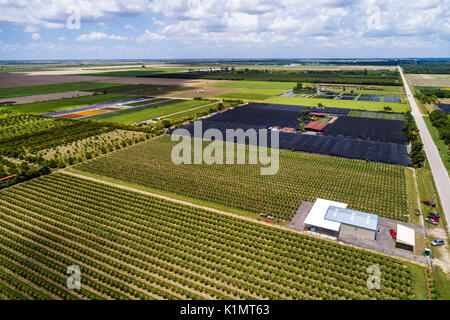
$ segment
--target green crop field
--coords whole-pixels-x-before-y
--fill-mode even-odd
[[[286,91],[284,90],[279,90],[259,89],[244,89],[236,91],[235,91],[217,96],[217,98],[232,99],[247,100],[251,100],[258,101],[265,100],[274,96],[276,96],[284,93]]]
[[[197,100],[171,100],[167,99],[156,102],[149,101],[148,104],[141,105],[135,108],[131,108],[113,112],[101,114],[90,118],[96,120],[104,120],[110,122],[116,122],[130,125],[134,123],[173,114],[180,112],[210,104],[212,103],[211,101]]]
[[[356,111],[351,111],[348,116],[355,117],[372,118],[390,120],[400,120],[405,121],[405,116],[402,114],[383,112],[374,112],[360,111],[354,110]]]
[[[298,84],[295,82],[282,82],[260,81],[247,81],[235,81],[223,83],[212,85],[213,87],[228,88],[232,88],[253,89],[258,89],[281,90],[291,90]]]
[[[318,197],[347,203],[350,208],[381,215],[404,221],[408,220],[408,210],[405,171],[403,167],[301,153],[280,150],[279,161],[279,173],[267,177],[260,174],[261,165],[186,165],[175,165],[171,159],[171,151],[177,142],[170,142],[170,136],[164,136],[154,141],[142,143],[126,150],[121,150],[114,153],[77,166],[77,169],[151,188],[209,202],[258,214],[262,212],[271,213],[278,219],[290,220],[302,201],[315,201]],[[116,163],[121,163],[121,169],[117,170]]]
[[[259,299],[415,299],[418,268],[397,259],[328,241],[192,207],[62,174],[53,174],[0,191],[0,297],[8,299]],[[81,287],[72,291],[67,288],[67,267],[77,265],[81,272]],[[370,290],[367,286],[367,268],[373,265],[380,266],[380,290]]]
[[[104,95],[97,95],[63,99],[57,100],[30,103],[26,104],[21,104],[2,108],[2,110],[10,111],[20,113],[25,113],[38,114],[61,110],[69,109],[78,107],[98,104],[117,101],[127,99],[134,98],[134,96],[115,94],[108,94]]]
[[[383,107],[388,107],[392,108],[391,112],[407,112],[409,109],[408,105],[404,103],[390,103],[378,102],[358,101],[330,99],[302,98],[296,97],[275,97],[265,102],[267,103],[291,105],[308,106],[316,106],[320,103],[327,107],[345,108],[352,109],[358,109],[372,111],[384,111]]]
[[[0,99],[14,97],[29,96],[34,95],[55,93],[71,91],[85,91],[97,89],[106,88],[117,86],[123,86],[123,84],[108,83],[94,82],[75,82],[71,83],[64,83],[44,85],[32,86],[5,88],[0,88]]]

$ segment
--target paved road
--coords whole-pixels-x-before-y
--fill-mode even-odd
[[[428,159],[436,185],[438,193],[439,194],[448,225],[448,230],[450,234],[450,180],[446,169],[443,163],[437,148],[434,143],[420,112],[401,68],[399,66],[399,70],[403,80],[407,96],[409,100],[412,110],[412,114],[414,117],[420,132],[420,136],[424,145],[424,150]]]

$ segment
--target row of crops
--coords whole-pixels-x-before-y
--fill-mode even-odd
[[[228,216],[175,203],[63,174],[52,174],[0,191],[0,296],[9,299],[405,299],[412,298],[412,274],[407,265],[399,260],[374,253]],[[67,290],[67,266],[78,265],[81,271],[81,290]],[[381,288],[376,291],[367,288],[367,268],[374,265],[381,269]]]
[[[290,220],[302,201],[314,201],[318,198],[322,198],[347,203],[349,208],[381,215],[398,220],[407,221],[408,210],[405,174],[405,168],[401,167],[353,160],[285,151],[280,151],[279,160],[279,170],[277,174],[263,177],[260,173],[261,164],[233,164],[227,165],[187,164],[175,165],[171,159],[171,151],[177,142],[171,142],[169,136],[164,136],[155,140],[143,143],[79,165],[77,169],[153,188],[256,213],[269,213],[280,219]],[[117,170],[117,163],[121,163],[120,170]]]

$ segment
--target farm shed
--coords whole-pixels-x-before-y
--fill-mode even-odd
[[[347,204],[318,198],[309,212],[304,222],[305,229],[308,230],[335,237],[338,237],[340,228],[340,223],[328,220],[325,219],[325,216],[330,206],[346,208]]]
[[[327,125],[327,123],[325,123],[317,121],[312,121],[305,126],[306,131],[307,130],[319,132],[323,130]]]
[[[413,251],[415,246],[415,231],[412,229],[399,224],[397,224],[397,232],[396,245],[397,247]]]
[[[376,238],[378,227],[378,216],[368,213],[362,212],[340,207],[334,206],[330,206],[327,211],[325,215],[325,219],[331,221],[335,222],[340,223],[340,234],[345,234],[354,236],[361,239],[376,240]]]

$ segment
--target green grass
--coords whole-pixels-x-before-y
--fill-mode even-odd
[[[405,171],[407,190],[409,208],[410,222],[417,224],[419,224],[420,220],[419,221],[420,216],[416,216],[415,213],[415,209],[419,209],[418,200],[418,192],[415,181],[414,173],[413,169],[408,168]]]
[[[113,94],[107,94],[105,95],[97,95],[72,98],[32,103],[15,105],[13,106],[2,108],[3,110],[15,112],[20,113],[26,113],[39,114],[54,111],[69,109],[78,107],[98,104],[116,101],[126,99],[134,98],[134,96]]]
[[[444,300],[450,300],[450,275],[443,272],[441,268],[442,267],[437,266],[435,267],[436,283],[436,288],[438,292],[438,298]]]
[[[207,112],[210,108],[215,107],[215,105],[212,105],[208,106],[197,108],[193,110],[183,112],[167,117],[167,119],[172,119],[170,120],[182,118],[188,116],[194,115],[195,114],[199,114],[203,112]]]
[[[437,128],[433,126],[429,118],[430,117],[423,117],[423,118],[431,135],[434,142],[439,151],[442,161],[448,172],[450,172],[450,152],[449,148],[445,143],[444,141],[440,139],[440,137],[439,132]]]
[[[378,119],[393,120],[405,120],[405,116],[403,114],[399,114],[384,112],[370,112],[360,111],[354,110],[356,111],[351,111],[349,115],[347,116],[353,117],[374,118]]]
[[[412,277],[414,300],[429,300],[428,293],[426,276],[424,268],[418,265],[411,263],[407,263],[408,266],[411,272]]]
[[[232,99],[246,100],[259,101],[265,100],[277,95],[283,94],[285,91],[280,90],[258,89],[243,89],[241,90],[228,93],[227,93],[217,96],[217,98]]]
[[[174,101],[170,100],[166,102],[161,102],[156,105],[149,105],[149,108],[144,108],[140,107],[139,110],[135,111],[132,109],[127,109],[119,111],[108,113],[102,114],[97,116],[91,117],[91,119],[98,120],[103,120],[111,122],[116,122],[125,124],[130,125],[134,123],[152,119],[193,108],[202,106],[207,104],[211,104],[211,101],[195,100],[181,101],[183,100],[176,100]]]
[[[212,85],[213,87],[228,88],[232,88],[253,89],[258,89],[281,90],[291,90],[296,86],[297,82],[282,82],[260,81],[247,81],[236,81],[225,83],[215,84],[217,85]]]
[[[372,111],[384,111],[383,107],[391,107],[393,112],[405,112],[409,110],[408,106],[406,104],[394,103],[373,102],[361,101],[351,101],[345,100],[327,99],[307,98],[289,97],[275,97],[267,101],[267,103],[280,104],[292,105],[307,106],[317,106],[319,102],[326,107],[344,108],[365,110]]]
[[[17,87],[11,88],[4,88],[0,89],[0,99],[6,98],[26,96],[55,93],[70,91],[86,91],[110,87],[118,86],[122,86],[123,84],[108,83],[94,82],[75,82],[71,83],[65,83],[44,85],[32,86]]]

